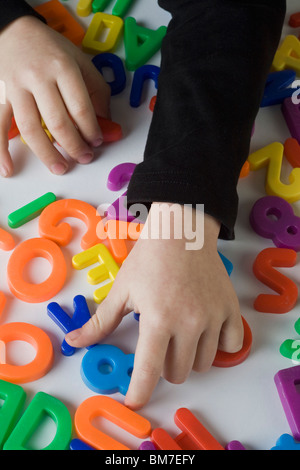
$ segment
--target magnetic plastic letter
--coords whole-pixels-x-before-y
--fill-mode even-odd
[[[137,24],[135,19],[131,17],[127,17],[125,20],[124,29],[124,42],[126,58],[125,63],[128,70],[133,71],[145,64],[154,54],[160,50],[162,41],[166,33],[167,28],[163,25],[156,30],[149,29]]]
[[[300,439],[300,406],[299,393],[296,388],[300,383],[300,366],[290,367],[290,368],[281,370],[275,375],[274,379],[281,402],[288,422],[292,433],[295,439],[299,441]]]
[[[126,222],[132,222],[138,218],[127,210],[126,204],[127,200],[127,191],[125,191],[122,195],[113,202],[107,209],[107,214],[106,218],[108,219],[119,220]]]
[[[149,108],[152,113],[154,110],[157,98],[156,94],[155,96],[152,97],[149,104]]]
[[[122,163],[113,168],[108,175],[107,186],[111,191],[118,191],[127,184],[128,184],[134,171],[136,164],[128,162]],[[124,204],[125,199],[127,194],[126,190],[116,201],[108,207],[107,212],[107,219],[120,220],[128,222],[131,222],[137,218],[134,215],[130,214]]]
[[[181,429],[184,434],[188,435],[191,440],[196,444],[198,449],[205,450],[225,450],[220,444],[209,432],[194,415],[189,409],[185,408],[181,408],[176,411],[174,418],[175,424]]]
[[[39,218],[39,230],[40,236],[51,240],[62,246],[66,245],[71,241],[72,235],[72,231],[71,226],[67,223],[59,222],[66,217],[74,217],[80,219],[85,223],[87,230],[81,240],[81,248],[84,250],[94,245],[100,241],[96,233],[97,229],[97,225],[101,223],[101,218],[94,207],[87,203],[76,199],[65,199],[57,201],[44,209]]]
[[[238,441],[235,440],[230,442],[226,445],[226,450],[232,450],[230,451],[238,450],[236,451],[246,450],[246,448]]]
[[[283,100],[289,97],[293,94],[296,89],[289,86],[296,80],[296,72],[292,70],[284,70],[278,72],[270,73],[267,79],[265,87],[263,99],[260,106],[263,107],[271,106],[281,104]]]
[[[51,134],[42,118],[41,119],[41,124],[44,131],[47,136],[52,143],[56,140],[54,138]],[[27,144],[23,136],[21,135],[20,137],[23,144],[27,145]]]
[[[300,335],[300,318],[298,318],[298,319],[295,323],[294,327],[296,332]]]
[[[17,136],[20,133],[15,121],[14,117],[12,117],[11,125],[10,129],[8,133],[8,139],[10,140]]]
[[[289,176],[290,185],[285,184],[280,181],[281,170],[284,153],[284,145],[278,142],[275,142],[251,154],[248,158],[251,170],[258,170],[268,165],[265,186],[267,194],[280,197],[291,203],[300,199],[300,168],[296,168],[292,170]]]
[[[297,104],[293,103],[292,98],[289,98],[285,99],[282,105],[282,113],[285,119],[287,125],[289,129],[290,133],[293,138],[297,139],[298,143],[300,143],[300,104]]]
[[[219,443],[193,414],[188,408],[181,408],[176,411],[174,418],[175,424],[183,431],[174,440],[164,429],[158,428],[152,430],[151,439],[159,450],[225,450]]]
[[[102,132],[103,140],[104,143],[115,142],[121,139],[123,135],[122,129],[120,125],[121,124],[119,124],[108,119],[103,118],[101,117],[97,117],[98,122]]]
[[[152,431],[151,435],[151,439],[154,443],[158,450],[166,450],[170,451],[172,450],[181,451],[182,449],[179,445],[169,434],[169,433],[162,428],[156,428]]]
[[[56,433],[51,443],[42,449],[40,450],[67,450],[71,439],[72,429],[72,422],[70,414],[67,408],[61,401],[54,397],[43,392],[38,392],[34,397],[4,445],[4,450],[32,450],[25,446],[34,432],[46,414],[56,423]]]
[[[6,344],[2,341],[0,341],[0,364],[5,364],[6,362]]]
[[[110,2],[110,0],[93,0],[92,5],[92,10],[94,13],[101,12],[107,7]]]
[[[275,447],[271,448],[271,450],[285,450],[283,451],[289,450],[293,451],[298,450],[300,450],[300,443],[296,442],[292,436],[288,434],[284,434],[280,436],[280,437],[277,441]]]
[[[292,69],[299,73],[300,71],[300,42],[295,35],[289,35],[284,38],[282,43],[275,54],[274,60],[273,61],[273,65],[274,69],[278,71],[286,69]]]
[[[123,17],[127,12],[132,4],[134,0],[116,0],[116,2],[113,8],[112,13],[117,16]]]
[[[62,330],[66,334],[74,330],[82,327],[90,318],[90,314],[88,306],[85,297],[80,295],[74,297],[73,302],[74,313],[72,318],[61,308],[59,304],[55,302],[51,302],[47,307],[47,311],[48,315]],[[68,356],[73,355],[77,348],[70,346],[64,339],[61,346],[61,351],[63,355]],[[89,346],[89,348],[93,346]]]
[[[273,268],[276,267],[291,267],[295,266],[297,259],[297,253],[293,250],[277,248],[267,248],[260,252],[255,261],[253,267],[253,271],[257,279],[258,279],[275,291],[280,295],[265,294],[261,294],[255,299],[254,308],[258,311],[268,313],[286,313],[293,309],[298,299],[298,289],[296,284],[291,280]]]
[[[288,138],[285,142],[284,146],[285,154],[286,158],[293,168],[294,167],[300,167],[300,146],[297,140],[297,139],[292,138]]]
[[[212,366],[219,367],[233,367],[245,361],[249,355],[251,350],[252,344],[252,333],[250,328],[244,317],[242,317],[243,324],[244,330],[244,338],[243,345],[240,351],[233,353],[229,353],[219,350],[218,350],[215,358]]]
[[[93,426],[92,421],[95,417],[100,416],[107,419],[135,436],[142,439],[149,437],[151,432],[151,425],[149,421],[135,412],[126,407],[112,398],[104,396],[93,396],[81,403],[75,414],[74,420],[77,436],[89,445],[99,450],[129,450],[126,446],[101,431]]]
[[[300,362],[300,340],[298,340],[286,339],[281,345],[279,349],[281,354],[285,357],[292,359],[294,364]],[[295,322],[294,327],[299,336],[300,334],[300,318]]]
[[[218,252],[218,253],[226,269],[229,276],[231,275],[233,270],[233,266],[232,262],[228,259],[219,251]]]
[[[245,178],[250,172],[250,164],[247,160],[243,165],[241,170],[240,173],[239,178]]]
[[[88,53],[95,54],[105,52],[112,52],[116,46],[117,43],[123,29],[123,20],[116,16],[103,13],[95,13],[82,42],[82,47],[84,51]],[[104,42],[98,40],[101,33],[105,28],[109,29],[109,32]]]
[[[70,450],[97,450],[92,447],[86,444],[86,443],[79,439],[75,438],[70,443]]]
[[[105,280],[110,279],[110,282],[97,289],[94,293],[94,299],[96,303],[101,303],[107,295],[110,290],[119,270],[119,267],[113,258],[106,246],[102,244],[98,244],[76,255],[72,259],[72,264],[75,269],[83,269],[98,262],[101,265],[88,271],[87,277],[89,284],[97,284]]]
[[[116,2],[113,8],[112,13],[114,15],[121,17],[123,17],[126,13],[130,7],[133,2],[133,0],[116,0]],[[108,5],[111,1],[112,0],[93,0],[93,3],[92,8],[94,13],[101,11],[103,11]]]
[[[85,384],[92,390],[98,393],[109,394],[119,392],[126,395],[129,386],[131,374],[133,368],[134,354],[125,354],[122,350],[115,346],[107,344],[100,344],[97,345],[87,352],[83,358],[81,366],[81,376]],[[100,367],[111,368],[108,372],[106,368],[103,374]]]
[[[93,63],[100,73],[103,75],[103,68],[107,67],[111,68],[114,74],[114,80],[110,82],[107,82],[111,89],[111,95],[113,96],[121,93],[124,89],[126,85],[126,74],[123,62],[118,56],[112,53],[100,53],[95,56],[92,60]]]
[[[35,7],[35,10],[46,19],[47,25],[61,34],[67,38],[75,44],[75,45],[80,46],[82,42],[85,33],[84,29],[69,12],[60,2],[59,0],[51,0]]]
[[[0,319],[1,317],[1,316],[5,307],[6,303],[6,297],[4,293],[0,291]]]
[[[294,364],[299,363],[300,363],[300,340],[296,340],[288,339],[281,344],[279,350],[282,356],[286,357],[292,360]]]
[[[56,295],[62,288],[65,282],[67,272],[66,263],[62,251],[53,241],[40,238],[26,240],[17,246],[13,252],[8,262],[7,271],[8,284],[11,291],[16,297],[25,302],[34,303],[42,302],[48,300]],[[27,282],[23,276],[24,268],[29,261],[37,257],[42,257],[48,260],[51,265],[52,270],[48,278],[44,281],[38,284]]]
[[[136,223],[132,222],[128,222],[116,220],[110,220],[105,224],[105,228],[108,238],[109,245],[113,256],[116,261],[121,264],[126,258],[128,254],[128,249],[125,240],[132,240],[136,241],[138,239],[143,227],[143,224]]]
[[[289,21],[289,25],[294,28],[296,28],[300,27],[300,12],[299,12],[291,15]]]
[[[256,201],[252,208],[249,219],[252,227],[256,233],[262,237],[272,239],[273,243],[279,248],[284,248],[291,249],[295,251],[300,251],[300,217],[295,216],[291,205],[283,199],[275,196],[266,196]]]
[[[47,334],[42,329],[30,324],[19,322],[12,322],[0,326],[0,341],[3,341],[5,344],[12,341],[25,341],[32,345],[36,351],[36,356],[30,363],[20,366],[8,364],[0,364],[0,379],[8,381],[17,384],[25,383],[37,380],[45,375],[52,367],[54,356],[52,344]]]
[[[4,402],[0,409],[0,449],[2,449],[4,443],[12,431],[19,416],[23,407],[26,398],[26,394],[22,387],[18,385],[13,384],[3,380],[0,380],[0,397]]]
[[[78,15],[79,16],[84,17],[89,16],[89,15],[92,11],[92,6],[93,0],[78,0],[77,6],[76,8],[76,12]]]
[[[153,443],[149,441],[145,441],[139,446],[139,450],[157,450]]]
[[[114,167],[110,172],[107,179],[107,186],[109,190],[114,191],[118,191],[124,187],[129,182],[134,171],[136,167],[136,163],[126,162],[127,163],[122,163]]]
[[[153,80],[155,85],[156,90],[158,87],[158,79],[160,71],[160,67],[152,65],[143,65],[137,69],[134,73],[133,79],[130,96],[130,105],[133,107],[139,107],[141,102],[143,87],[146,80]]]
[[[10,233],[5,230],[1,228],[0,229],[0,249],[5,250],[3,251],[8,251],[12,250],[15,246],[15,242],[14,239]]]
[[[39,216],[43,209],[47,206],[52,203],[56,200],[56,196],[51,192],[49,192],[25,205],[8,215],[8,225],[12,228],[17,228],[31,220]]]

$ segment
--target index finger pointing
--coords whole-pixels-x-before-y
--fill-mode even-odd
[[[144,320],[142,314],[140,317],[140,331],[135,354],[134,366],[128,391],[126,395],[125,402],[126,406],[132,409],[140,409],[148,402],[158,382],[162,372],[170,339],[170,336],[168,332],[148,324]]]

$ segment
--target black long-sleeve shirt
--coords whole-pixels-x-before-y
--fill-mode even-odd
[[[171,13],[172,17],[160,51],[162,56],[157,98],[145,150],[143,162],[138,165],[131,179],[127,192],[128,204],[139,202],[150,206],[152,202],[171,202],[183,204],[204,204],[204,211],[221,222],[220,238],[233,239],[238,206],[237,184],[241,168],[248,156],[252,128],[259,108],[268,74],[280,39],[286,8],[286,0],[158,0],[159,5]],[[19,16],[36,13],[22,0],[0,0],[0,28]]]
[[[8,24],[14,20],[22,16],[28,15],[38,17],[36,18],[42,19],[42,17],[36,13],[34,9],[23,0],[0,0],[0,30]]]

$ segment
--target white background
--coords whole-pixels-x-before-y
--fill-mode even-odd
[[[273,380],[277,371],[292,366],[292,361],[279,355],[279,347],[284,340],[290,338],[299,339],[293,326],[299,315],[299,302],[291,312],[281,315],[259,313],[254,310],[253,302],[259,293],[273,293],[255,278],[252,272],[252,265],[259,252],[265,248],[274,246],[271,241],[261,238],[253,232],[249,224],[249,213],[255,201],[266,194],[264,189],[265,169],[252,173],[245,179],[240,180],[238,188],[240,199],[239,213],[236,228],[236,241],[219,241],[219,250],[231,260],[234,266],[231,278],[239,297],[242,313],[250,325],[253,335],[253,346],[249,358],[241,365],[228,369],[213,368],[207,373],[200,375],[193,373],[184,385],[173,385],[161,379],[150,402],[140,413],[151,421],[152,427],[164,427],[173,437],[180,433],[173,420],[175,411],[181,407],[188,407],[224,446],[232,440],[240,440],[248,450],[261,449],[267,450],[274,446],[282,433],[291,433]],[[0,183],[0,226],[12,233],[17,243],[38,236],[38,219],[34,220],[15,230],[9,229],[7,225],[7,216],[16,209],[49,191],[54,192],[58,198],[75,198],[88,202],[96,208],[99,204],[112,202],[122,193],[113,193],[106,188],[107,174],[117,164],[128,161],[137,163],[141,161],[152,114],[147,106],[155,91],[152,81],[146,86],[141,106],[135,110],[129,106],[129,98],[132,80],[132,73],[127,72],[127,87],[120,95],[112,97],[112,118],[123,126],[124,137],[122,141],[103,146],[92,164],[85,166],[74,166],[64,177],[53,176],[17,137],[10,144],[15,166],[15,175],[9,179],[2,179]],[[47,315],[47,302],[36,304],[28,304],[17,299],[10,293],[6,279],[6,266],[11,253],[1,251],[0,256],[0,288],[7,296],[7,305],[0,320],[2,324],[16,321],[32,323],[44,329],[51,339],[55,352],[54,366],[47,375],[39,380],[23,385],[29,403],[38,391],[49,393],[61,400],[69,408],[72,418],[80,402],[95,394],[86,387],[80,376],[80,364],[86,350],[77,351],[73,357],[63,357],[60,351],[63,334]],[[83,223],[75,219],[69,219],[74,235],[71,243],[63,250],[68,266],[68,274],[65,286],[53,300],[72,313],[73,297],[79,294],[85,295],[92,314],[96,308],[93,298],[94,287],[86,282],[86,271],[75,271],[71,265],[71,257],[80,251],[80,239],[85,230]],[[251,152],[275,141],[283,142],[290,136],[279,106],[259,110],[256,122],[256,130],[251,143]],[[156,1],[137,0],[129,13],[145,26],[153,29],[168,24],[169,15],[158,7]],[[134,353],[138,332],[138,324],[131,313],[105,342],[119,346],[125,353]],[[24,342],[10,342],[7,347],[7,362],[23,365],[34,357],[34,349]],[[135,450],[142,442],[103,420],[95,424]],[[33,447],[44,446],[51,441],[55,429],[53,424],[46,422],[38,436],[34,436],[31,443]],[[38,282],[47,277],[50,268],[46,260],[38,259],[31,264],[31,273],[33,281]],[[290,14],[299,11],[299,1],[290,0],[283,36],[296,32],[286,25]],[[293,268],[287,268],[280,270],[300,285],[299,263]],[[61,2],[71,11],[75,12],[76,0]],[[282,180],[286,182],[291,168],[286,164],[283,170]],[[87,27],[91,19],[91,15],[87,18],[76,17],[80,23]],[[123,41],[115,52],[124,59]],[[149,63],[159,65],[160,55],[156,54]],[[300,215],[300,204],[293,205],[295,214]],[[113,394],[113,398],[122,402],[124,397],[120,394]],[[111,14],[112,2],[105,12]],[[34,5],[42,2],[30,2]]]

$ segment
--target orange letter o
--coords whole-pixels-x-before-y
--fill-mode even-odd
[[[66,263],[62,252],[58,245],[51,240],[40,238],[34,238],[25,241],[16,247],[11,256],[8,263],[7,270],[8,284],[11,291],[16,297],[25,302],[34,303],[42,302],[48,300],[56,295],[60,291],[64,284],[67,272]],[[38,284],[26,282],[23,278],[23,272],[26,265],[29,261],[36,257],[42,257],[48,260],[52,267],[52,272],[45,281]]]

